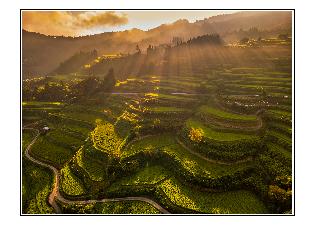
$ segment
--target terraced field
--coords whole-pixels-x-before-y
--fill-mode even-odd
[[[127,147],[123,153],[122,157],[125,161],[126,159],[135,157],[140,154],[147,154],[152,156],[150,157],[154,157],[154,153],[161,155],[165,157],[164,161],[169,161],[169,166],[177,169],[173,169],[178,171],[179,173],[183,172],[189,177],[195,178],[196,180],[200,178],[204,179],[208,179],[211,184],[211,179],[215,179],[217,177],[221,177],[248,169],[252,165],[245,163],[238,163],[230,165],[224,165],[215,163],[211,163],[195,155],[183,147],[177,142],[175,137],[170,134],[164,134],[157,136],[149,136],[139,140],[132,143]]]
[[[217,141],[234,141],[246,139],[251,139],[255,138],[255,136],[246,134],[230,132],[229,133],[223,132],[219,132],[215,130],[210,127],[205,126],[202,122],[194,119],[189,119],[186,123],[187,129],[198,128],[202,130],[203,130],[205,138]]]
[[[77,212],[84,214],[158,214],[161,212],[148,203],[139,201],[133,201],[121,200],[123,201],[106,202],[102,203],[80,204],[74,204],[63,205],[63,211],[70,214],[79,213]]]
[[[169,206],[167,206],[169,210],[175,212],[179,209],[183,210],[185,209],[195,213],[213,213],[217,214],[222,213],[226,214],[233,213],[231,214],[248,213],[268,213],[268,209],[264,205],[253,193],[246,191],[232,191],[222,192],[203,190],[185,184],[176,179],[174,173],[171,172],[163,167],[154,165],[156,166],[147,166],[141,171],[128,178],[124,178],[114,183],[108,190],[113,193],[121,192],[128,187],[136,193],[136,190],[143,186],[151,187],[157,199],[167,197],[162,201]]]
[[[23,102],[23,124],[35,130],[23,130],[23,153],[28,149],[31,158],[22,157],[26,166],[23,170],[23,209],[25,213],[127,213],[154,214],[158,213],[249,214],[281,213],[290,209],[290,204],[292,151],[291,74],[283,71],[271,71],[261,68],[228,68],[230,69],[208,71],[206,80],[202,79],[205,75],[196,76],[166,77],[154,75],[132,78],[118,81],[111,93],[106,95],[101,103],[93,104],[85,103],[53,102]],[[273,198],[273,186],[279,187],[285,195],[279,195],[281,200]],[[28,188],[33,185],[37,178],[44,180],[32,190]],[[36,164],[35,159],[47,166]],[[51,165],[54,169],[52,174],[49,169]],[[48,131],[43,130],[44,126],[49,127]],[[40,131],[39,136],[33,131]]]
[[[225,13],[221,11],[202,11],[206,18],[199,20],[201,11],[192,10],[189,17],[196,15],[195,21],[188,21],[187,12],[175,12],[179,20],[172,23],[160,24],[165,18],[152,17],[153,24],[141,19],[134,28],[133,19],[144,13],[167,16],[169,13],[136,11],[130,13],[98,11],[74,13],[65,12],[33,12],[31,16],[45,14],[45,20],[25,20],[30,13],[22,11],[21,56],[21,151],[21,214],[245,214],[249,215],[272,214],[294,214],[293,198],[295,155],[294,107],[293,102],[295,98],[292,88],[295,80],[291,45],[294,41],[294,10],[251,11]],[[67,31],[63,29],[48,30],[35,30],[48,25],[75,27]],[[60,21],[55,17],[55,13],[68,15]],[[23,26],[35,28],[32,32],[25,30]],[[111,33],[101,31],[113,28]],[[74,30],[74,36],[69,35]]]
[[[245,115],[232,113],[217,109],[218,108],[215,108],[207,106],[201,106],[198,110],[202,113],[206,113],[223,119],[241,121],[256,121],[257,119],[257,117],[252,115]]]

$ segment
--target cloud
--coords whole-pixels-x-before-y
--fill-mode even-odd
[[[72,12],[68,11],[23,11],[22,16],[22,25],[23,29],[34,32],[38,32],[43,34],[50,35],[78,36],[83,33],[86,33],[86,30],[91,29],[106,27],[111,27],[116,26],[123,25],[128,23],[128,18],[126,14],[119,14],[115,12],[89,11],[76,11]]]

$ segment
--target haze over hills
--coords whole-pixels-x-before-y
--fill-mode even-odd
[[[146,31],[135,29],[118,32],[108,32],[99,34],[80,37],[60,37],[48,36],[23,30],[22,33],[23,37],[22,41],[23,59],[23,77],[30,77],[34,76],[45,75],[53,71],[63,62],[71,57],[75,54],[81,51],[89,52],[95,49],[99,54],[124,53],[134,53],[137,43],[141,49],[145,49],[150,45],[169,44],[173,37],[179,37],[184,40],[201,35],[216,33],[220,35],[224,41],[229,42],[237,41],[245,37],[253,37],[251,38],[276,36],[282,33],[291,33],[292,21],[291,16],[291,12],[268,12],[242,12],[231,14],[215,16],[207,18],[191,23],[187,20],[183,19],[177,21],[171,24],[163,24],[153,29]]]
[[[242,12],[226,15],[219,15],[224,11],[154,11],[115,12],[101,11],[55,11],[51,12],[35,11],[22,19],[25,29],[42,33],[22,32],[23,75],[21,91],[22,128],[21,135],[21,213],[26,214],[181,214],[249,214],[293,214],[294,178],[292,158],[294,158],[292,116],[292,108],[294,77],[292,54],[293,31],[291,22],[292,12]],[[80,37],[47,36],[48,35],[71,35],[94,34]],[[117,18],[124,18],[123,25],[117,25]],[[119,32],[100,33],[112,29]],[[218,15],[204,20],[203,16]]]

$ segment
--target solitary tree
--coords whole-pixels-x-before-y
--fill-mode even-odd
[[[191,128],[191,130],[189,132],[189,136],[190,140],[194,142],[198,142],[202,141],[203,135],[204,137],[204,133],[203,129],[199,128]]]
[[[141,54],[141,48],[140,50],[138,43],[136,46],[136,54]]]
[[[109,90],[113,88],[115,86],[116,82],[116,80],[114,74],[114,69],[112,68],[110,68],[107,74],[106,76],[105,74],[103,81],[103,85],[105,90]]]

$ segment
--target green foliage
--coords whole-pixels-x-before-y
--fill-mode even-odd
[[[123,151],[122,159],[127,160],[131,158],[140,157],[144,155],[152,159],[153,157],[161,158],[161,163],[163,163],[180,176],[185,177],[186,180],[206,186],[213,186],[211,187],[219,186],[222,188],[228,188],[239,176],[243,176],[244,173],[250,169],[252,165],[249,163],[241,163],[229,165],[223,165],[215,163],[211,163],[193,154],[178,144],[173,136],[169,134],[164,134],[162,135],[146,137],[140,140],[133,142],[128,148]]]
[[[58,108],[56,107],[60,107],[64,105],[64,103],[60,102],[51,102],[35,101],[25,101],[27,102],[22,102],[22,106],[25,108],[31,108],[40,107],[38,108],[45,107],[53,107],[51,106]]]
[[[58,129],[53,129],[45,135],[45,139],[50,142],[54,143],[54,144],[66,147],[71,149],[76,149],[81,146],[84,142],[85,141],[80,138],[76,137],[70,133],[68,133],[64,130]]]
[[[64,101],[67,95],[67,91],[62,84],[55,82],[48,82],[43,85],[45,86],[39,86],[36,90],[35,96],[36,100],[41,101],[56,101],[54,102]]]
[[[281,110],[267,110],[270,112],[276,115],[279,115],[291,118],[292,117],[292,113],[290,112],[285,111]]]
[[[22,167],[22,195],[23,213],[37,214],[48,213],[52,213],[53,209],[48,205],[47,199],[52,189],[53,175],[51,171],[45,168],[39,166],[31,162],[23,156]]]
[[[192,135],[190,134],[191,128],[186,127],[181,131],[180,135],[180,139],[186,146],[195,151],[208,158],[223,161],[233,162],[251,157],[259,152],[263,151],[265,147],[261,139],[256,136],[252,135],[252,139],[243,139],[231,141],[220,141],[212,139],[206,138],[204,134],[202,140],[199,142],[192,141],[190,137]],[[223,131],[219,131],[223,133]]]
[[[202,129],[200,128],[191,128],[189,132],[189,137],[191,141],[196,142],[200,142],[202,139],[204,135],[204,133]]]
[[[257,120],[257,117],[253,115],[244,115],[227,112],[219,109],[203,105],[205,106],[202,106],[197,110],[203,113],[207,113],[212,115],[218,117],[231,120],[238,120],[253,121]]]
[[[76,214],[160,214],[160,212],[155,208],[151,205],[145,202],[137,201],[120,201],[118,202],[111,202],[97,203],[81,205],[75,204],[63,205],[63,210],[65,213]]]
[[[173,107],[152,107],[147,109],[150,111],[155,112],[179,112],[186,111],[186,109]]]
[[[117,119],[115,123],[115,130],[121,138],[122,137],[127,137],[131,130],[136,124],[138,122],[138,118],[137,114],[128,112],[129,111],[124,111]]]
[[[292,192],[291,190],[287,190],[287,191],[275,185],[270,185],[269,187],[268,196],[272,201],[286,204],[292,200]]]
[[[101,113],[89,112],[91,111],[85,112],[76,111],[68,110],[70,111],[65,111],[64,115],[63,113],[62,115],[69,118],[73,118],[77,120],[81,120],[81,121],[89,123],[94,125],[96,120],[104,118],[104,117]]]
[[[193,119],[189,119],[186,123],[186,125],[189,129],[193,128],[198,129],[202,129],[204,132],[204,137],[212,140],[221,141],[234,141],[246,139],[256,139],[258,138],[253,135],[243,134],[239,133],[235,133],[219,132],[207,127],[199,121]]]
[[[51,207],[47,205],[47,198],[50,193],[51,190],[49,186],[45,186],[43,190],[42,190],[37,193],[35,198],[30,200],[28,207],[26,210],[26,213],[29,214],[50,214],[54,212],[52,208]]]
[[[275,131],[280,133],[286,136],[290,139],[291,139],[292,133],[292,126],[289,126],[285,124],[274,122],[269,122],[267,125],[270,130],[275,130]]]
[[[125,178],[123,178],[116,182],[109,188],[109,192],[114,196],[149,195],[154,195],[166,208],[172,212],[193,213],[263,213],[268,213],[268,211],[263,203],[254,194],[249,191],[236,191],[214,192],[210,190],[203,190],[191,185],[187,185],[187,183],[182,183],[173,177],[173,173],[160,166],[147,166],[133,175]]]
[[[52,163],[58,167],[60,167],[69,160],[71,159],[74,154],[76,149],[72,148],[69,148],[69,146],[64,146],[63,144],[59,144],[51,141],[47,138],[44,136],[42,136],[38,138],[38,139],[32,147],[31,152],[35,156]]]
[[[77,152],[76,157],[77,162],[79,166],[83,168],[89,175],[92,181],[101,181],[104,179],[105,175],[105,167],[103,163],[106,163],[98,158],[94,158],[93,155],[89,155],[87,151],[89,151],[90,150],[85,148],[82,148]]]
[[[248,65],[223,64],[210,69],[204,66],[192,67],[191,62],[181,63],[180,69],[163,72],[176,74],[171,76],[156,76],[149,75],[116,82],[113,71],[109,71],[107,76],[101,77],[89,76],[73,76],[59,82],[57,77],[29,83],[22,89],[28,100],[36,101],[23,103],[23,122],[44,119],[41,125],[50,126],[51,130],[37,140],[31,150],[33,156],[37,159],[61,168],[61,192],[67,198],[80,198],[100,199],[104,197],[145,196],[152,198],[172,213],[261,213],[289,211],[291,207],[292,191],[292,156],[291,151],[292,139],[291,89],[292,77],[285,58],[268,58],[268,63],[272,68],[255,68]],[[52,171],[31,164],[23,158],[23,184],[22,189],[23,213],[52,213],[52,208],[48,206],[47,199],[52,187]],[[60,203],[65,213],[159,213],[155,208],[146,203],[135,201],[122,201],[76,205]],[[23,131],[22,150],[30,143],[35,134]],[[103,68],[102,76],[107,72],[108,65],[100,64]],[[36,102],[39,96],[43,101],[49,97],[49,102]],[[47,96],[52,90],[56,90],[55,95]],[[245,47],[250,47],[253,41],[249,40]],[[184,68],[188,70],[178,76],[179,72]],[[260,116],[263,120],[263,125],[260,129]],[[203,61],[203,63],[209,67],[209,61]],[[147,94],[131,94],[134,92],[142,92]],[[114,91],[111,95],[103,92]],[[96,65],[88,71],[97,69]],[[169,64],[169,57],[164,60]],[[259,135],[266,134],[263,139]],[[65,98],[61,99],[62,92]]]
[[[170,100],[174,100],[186,102],[192,103],[190,102],[195,101],[198,100],[193,98],[194,97],[188,96],[183,96],[177,95],[171,94],[173,95],[167,94],[163,94],[159,93],[157,97],[160,99]]]
[[[30,130],[23,130],[22,135],[22,152],[24,152],[29,144],[30,144],[32,140],[35,136],[35,132]]]
[[[79,179],[75,177],[75,176],[71,171],[69,166],[68,164],[63,168],[61,170],[61,179],[60,181],[61,185],[61,189],[64,194],[71,196],[77,196],[85,194],[85,190],[84,187]]]
[[[255,195],[248,191],[239,191],[217,192],[212,192],[202,191],[184,186],[179,182],[172,178],[167,180],[166,180],[159,186],[158,190],[163,192],[170,200],[174,204],[178,206],[196,211],[200,213],[221,214],[232,214],[255,213],[268,213],[268,211],[264,204],[258,199]]]
[[[140,168],[142,169],[138,172],[130,176],[126,177],[123,178],[113,185],[116,185],[114,186],[121,185],[153,185],[161,181],[169,176],[171,174],[165,168],[157,165],[153,166],[147,166],[144,168]]]
[[[266,133],[266,139],[274,143],[276,143],[281,146],[285,149],[291,152],[292,150],[292,142],[291,138],[284,134],[275,130],[268,130]]]
[[[278,152],[272,150],[268,150],[261,154],[258,159],[261,164],[270,176],[274,179],[279,176],[289,176],[292,172],[291,166],[291,162],[286,158],[284,157]]]
[[[283,161],[288,161],[286,162],[291,163],[292,156],[292,152],[291,152],[287,150],[286,150],[277,144],[273,143],[267,143],[268,148],[270,152],[273,152],[271,153],[278,156],[276,157],[282,158]]]
[[[107,122],[103,122],[99,120],[95,129],[91,133],[91,137],[95,148],[105,152],[110,155],[117,157],[119,157],[121,153],[120,152],[120,145],[123,140],[119,137],[118,136],[115,131],[115,127],[111,124]]]

